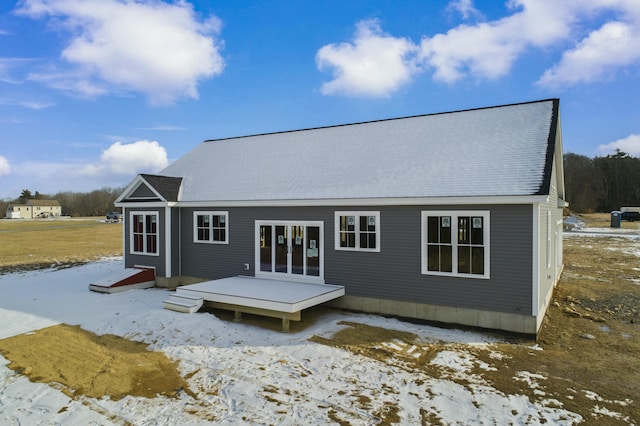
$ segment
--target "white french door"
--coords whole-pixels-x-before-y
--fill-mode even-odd
[[[256,221],[256,250],[255,254],[256,276],[279,279],[300,280],[319,282],[323,282],[323,222],[279,221]]]

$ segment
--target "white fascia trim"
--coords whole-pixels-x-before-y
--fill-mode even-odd
[[[133,191],[139,184],[141,180],[141,176],[138,175],[125,189],[115,201],[114,203],[117,207],[117,204],[129,194],[133,192]]]
[[[329,206],[343,206],[347,207],[370,206],[413,205],[494,205],[517,204],[534,204],[548,202],[548,195],[537,196],[501,196],[479,197],[432,197],[410,198],[368,198],[346,199],[309,199],[287,200],[221,200],[199,201],[180,201],[175,204],[179,207],[208,207],[212,208],[219,207],[299,207],[310,206],[314,207]],[[123,204],[129,206],[129,203]]]
[[[540,224],[541,204],[534,204],[532,207],[533,222],[532,220],[532,316],[537,317],[539,314],[538,303],[539,305],[540,281]]]
[[[139,202],[135,203],[129,202],[117,202],[113,204],[117,207],[121,207],[129,209],[134,209],[155,208],[174,207],[178,207],[178,203],[176,202],[156,201],[158,202]]]

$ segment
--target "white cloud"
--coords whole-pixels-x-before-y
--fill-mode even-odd
[[[225,66],[220,54],[221,44],[214,39],[221,29],[220,21],[214,17],[199,21],[189,2],[181,1],[170,4],[155,0],[23,0],[17,13],[34,18],[51,17],[51,22],[74,35],[61,53],[61,58],[74,66],[53,72],[47,71],[32,74],[30,78],[56,88],[87,96],[95,96],[114,91],[133,91],[145,93],[153,103],[170,103],[181,97],[198,98],[197,84],[200,80],[220,74]]]
[[[421,57],[424,62],[435,70],[433,78],[449,83],[453,83],[469,75],[484,79],[496,79],[508,74],[516,60],[530,47],[544,47],[563,39],[569,35],[574,16],[566,5],[559,5],[555,0],[513,0],[507,4],[515,12],[501,19],[472,25],[461,25],[450,30],[446,33],[423,38],[421,42]]]
[[[483,19],[484,15],[474,7],[473,0],[452,0],[447,7],[448,11],[449,10],[458,12],[465,20],[469,19],[473,17],[479,19]]]
[[[418,71],[414,61],[416,46],[408,39],[393,37],[383,33],[377,20],[366,20],[358,23],[354,41],[350,43],[331,44],[323,47],[317,52],[316,61],[319,69],[332,68],[334,79],[322,85],[321,92],[326,95],[342,94],[352,96],[384,97],[410,81],[413,74]]]
[[[637,2],[626,0],[595,0],[588,2],[577,0],[568,0],[561,2],[554,0],[511,0],[506,5],[515,12],[504,18],[471,26],[462,24],[446,33],[424,38],[421,43],[423,61],[435,69],[434,78],[451,83],[467,76],[472,76],[484,79],[496,79],[509,73],[515,63],[528,49],[558,47],[575,38],[580,40],[576,48],[566,51],[559,64],[546,71],[537,83],[542,85],[579,83],[606,79],[609,72],[636,62],[640,57],[640,8]],[[599,28],[590,30],[581,39],[580,32],[589,27],[589,20],[612,13],[620,20],[607,22]],[[465,7],[465,2],[459,1],[460,6]]]
[[[461,24],[444,33],[423,37],[418,46],[410,40],[383,33],[377,21],[364,21],[360,23],[353,43],[330,44],[321,48],[315,57],[319,68],[334,67],[334,79],[322,86],[322,93],[373,96],[385,96],[409,83],[418,72],[428,69],[433,70],[433,79],[451,84],[466,78],[494,80],[509,74],[517,61],[530,50],[537,49],[560,52],[562,56],[559,63],[547,70],[537,83],[543,86],[566,85],[606,80],[615,71],[640,62],[640,3],[636,0],[562,0],[510,0],[506,2],[507,14],[503,18],[471,24]],[[482,20],[483,16],[471,0],[452,0],[446,8],[450,11],[457,11],[465,20],[473,17]],[[576,39],[575,47],[566,47]]]
[[[109,93],[106,85],[101,82],[88,79],[86,73],[79,70],[69,70],[65,71],[58,71],[32,72],[27,75],[27,80],[36,82],[57,90],[61,90],[69,93],[75,96],[86,97],[95,97]]]
[[[560,63],[545,72],[537,83],[543,86],[555,86],[567,84],[586,83],[609,78],[610,74],[618,68],[629,65],[640,61],[640,26],[628,24],[623,22],[608,22],[598,30],[591,33],[574,48],[563,54]]]
[[[635,157],[640,157],[640,134],[632,134],[625,138],[606,144],[598,146],[598,152],[605,154],[613,154],[617,150],[619,150]]]
[[[5,157],[1,156],[0,157],[0,176],[4,176],[10,174],[11,172],[11,167],[9,162]]]
[[[38,110],[48,108],[54,106],[54,104],[49,102],[44,102],[24,100],[17,100],[4,98],[0,98],[0,105],[18,106],[30,109]]]
[[[110,175],[128,175],[133,176],[139,173],[154,173],[168,166],[167,151],[156,141],[141,140],[130,144],[124,144],[120,142],[116,142],[102,152],[99,163],[86,165],[81,169],[80,174],[89,176]]]
[[[0,82],[11,84],[18,84],[22,82],[20,80],[12,76],[12,74],[16,68],[19,68],[33,61],[32,59],[11,57],[0,57]]]

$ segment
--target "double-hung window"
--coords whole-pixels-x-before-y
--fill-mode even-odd
[[[422,273],[430,275],[442,275],[461,276],[479,278],[489,278],[489,235],[490,215],[488,211],[422,211]]]
[[[196,211],[193,213],[194,217],[194,242],[201,243],[226,244],[228,243],[228,212],[224,211]]]
[[[153,255],[158,255],[158,212],[130,212],[130,251],[132,254]]]
[[[338,211],[335,214],[335,250],[342,250],[361,251],[380,252],[380,211],[354,211],[350,212]]]

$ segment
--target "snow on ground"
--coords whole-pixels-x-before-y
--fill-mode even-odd
[[[74,268],[0,275],[0,339],[61,323],[76,325],[97,334],[109,333],[144,342],[179,362],[181,374],[188,379],[192,395],[182,392],[177,399],[128,397],[115,401],[108,398],[68,397],[53,386],[33,382],[7,367],[8,361],[0,355],[0,424],[137,424],[326,424],[338,418],[353,424],[375,424],[380,421],[376,414],[395,408],[402,424],[421,424],[426,414],[447,424],[572,424],[581,420],[580,416],[562,409],[557,403],[532,402],[524,395],[505,395],[485,382],[474,367],[483,364],[474,361],[469,353],[456,350],[456,343],[488,346],[496,340],[480,333],[443,329],[371,315],[331,311],[302,331],[287,334],[241,323],[223,321],[208,313],[184,314],[161,309],[168,291],[160,289],[135,290],[109,295],[88,291],[88,282],[123,270],[123,259],[108,259]],[[343,320],[417,334],[422,342],[452,342],[451,349],[442,351],[430,362],[450,372],[450,376],[434,377],[424,372],[404,369],[397,363],[379,361],[341,349],[308,341],[314,335],[328,338],[345,327]],[[538,378],[526,372],[516,379],[535,382]],[[385,346],[392,348],[398,343],[388,342]],[[410,347],[407,353],[421,350]]]
[[[564,237],[578,236],[592,236],[596,237],[601,236],[626,237],[631,238],[636,238],[640,237],[640,226],[638,230],[634,230],[623,228],[613,228],[591,227],[584,227],[582,228],[577,228],[573,230],[569,231],[564,231],[563,234]]]

